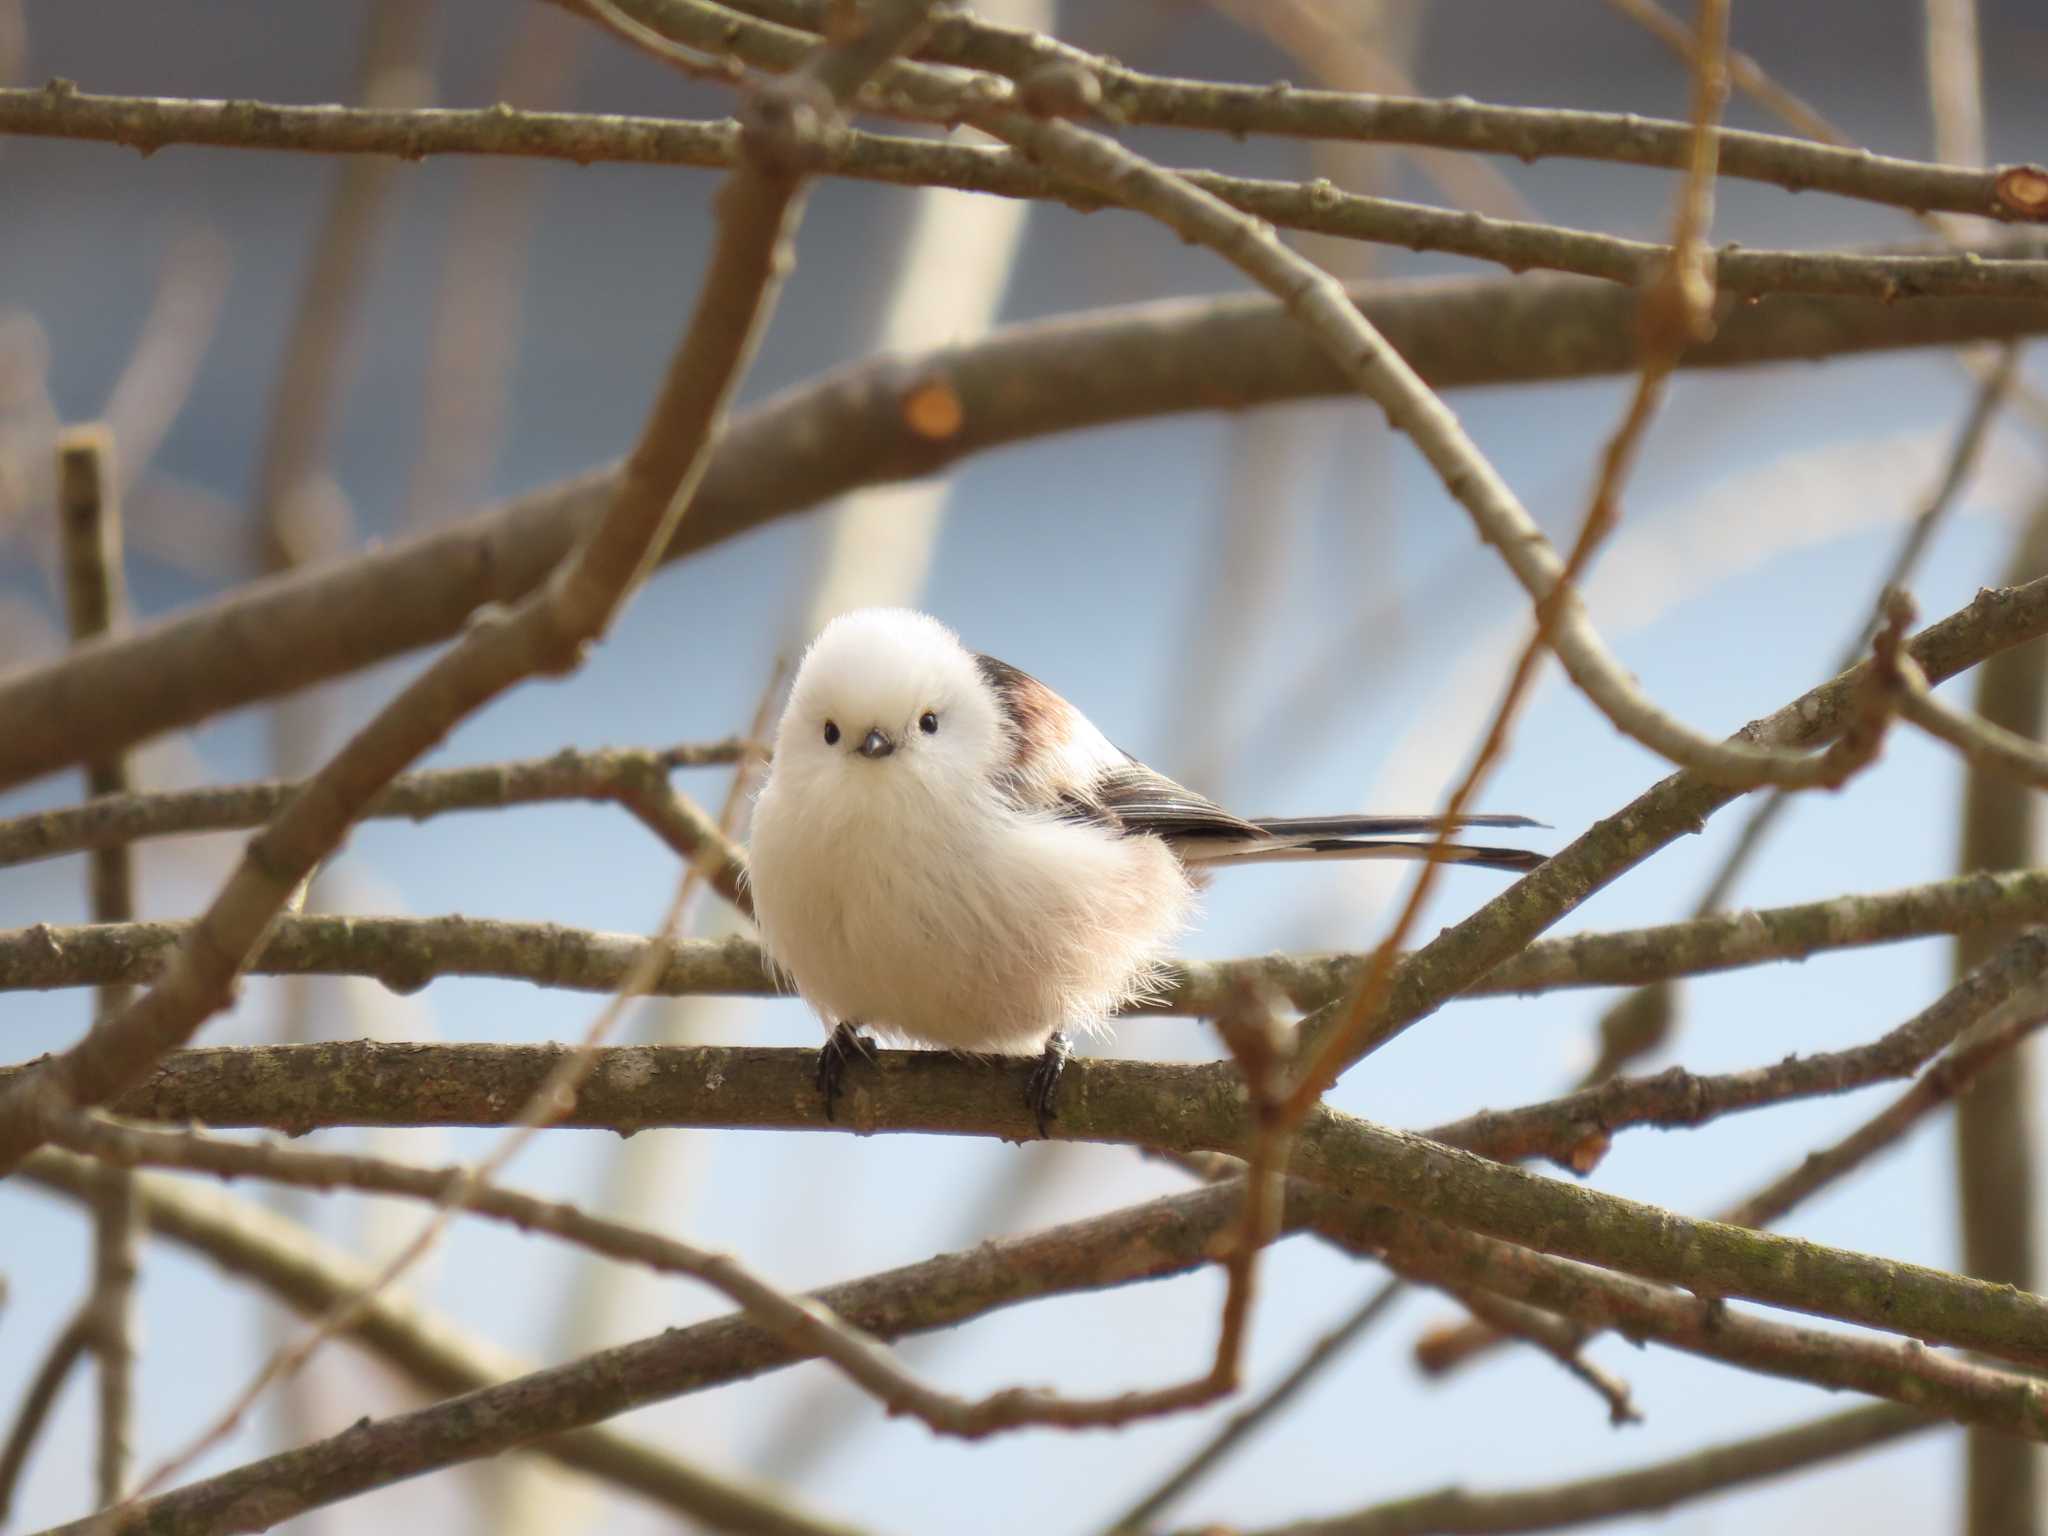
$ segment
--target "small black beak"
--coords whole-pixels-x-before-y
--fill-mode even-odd
[[[877,728],[871,728],[856,750],[864,757],[877,760],[891,755],[895,749],[895,742]]]

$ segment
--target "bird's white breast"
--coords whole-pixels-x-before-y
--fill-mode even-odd
[[[949,801],[929,793],[916,778],[887,763],[873,765],[874,783],[853,782],[854,793],[802,794],[771,778],[757,806],[752,843],[755,909],[765,947],[827,1023],[854,1022],[888,1034],[964,1051],[1034,1053],[1056,1029],[1091,1027],[1143,990],[1189,915],[1192,891],[1178,861],[1158,839],[1016,811],[991,797]]]

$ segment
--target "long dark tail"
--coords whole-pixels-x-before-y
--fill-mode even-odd
[[[1447,826],[1445,818],[1427,815],[1408,816],[1347,816],[1258,819],[1251,823],[1264,835],[1258,839],[1189,841],[1180,844],[1180,856],[1189,863],[1207,866],[1330,858],[1435,860],[1524,873],[1544,863],[1548,855],[1531,851],[1457,843],[1441,844],[1398,840],[1403,835],[1431,834]],[[1543,826],[1531,818],[1509,815],[1470,815],[1448,822],[1454,828],[1477,827],[1514,828]]]

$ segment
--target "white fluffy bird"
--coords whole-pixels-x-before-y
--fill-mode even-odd
[[[1043,1134],[1067,1046],[1064,1030],[1096,1026],[1147,991],[1190,915],[1197,881],[1212,868],[1283,858],[1426,858],[1431,845],[1394,839],[1439,830],[1437,816],[1350,816],[1243,820],[1116,749],[1080,711],[1031,675],[967,648],[937,619],[904,609],[865,609],[833,619],[807,650],[777,730],[771,771],[758,796],[750,841],[753,909],[768,956],[831,1030],[817,1074],[829,1117],[850,1052],[870,1050],[861,1029],[965,1053],[1040,1056],[1028,1093]],[[1449,843],[1436,851],[1445,860],[1520,871],[1542,863],[1541,854]],[[1533,826],[1524,816],[1470,816],[1460,825]]]

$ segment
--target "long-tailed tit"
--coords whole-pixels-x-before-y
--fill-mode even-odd
[[[1116,749],[1080,711],[1031,675],[967,648],[935,618],[903,609],[867,609],[832,620],[806,652],[776,734],[771,772],[759,794],[751,836],[752,903],[767,953],[831,1030],[817,1073],[829,1117],[850,1052],[872,1050],[861,1029],[967,1053],[1040,1056],[1028,1094],[1043,1134],[1071,1029],[1095,1026],[1154,986],[1160,964],[1189,919],[1196,886],[1211,869],[1270,860],[1428,857],[1432,845],[1395,839],[1441,829],[1437,816],[1351,816],[1243,820]],[[1435,850],[1445,860],[1519,872],[1543,862],[1541,854],[1449,843]],[[1537,826],[1521,816],[1465,816],[1459,825]]]

